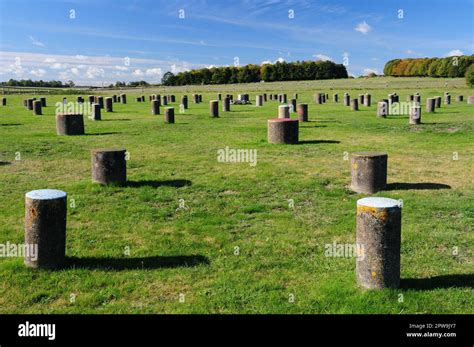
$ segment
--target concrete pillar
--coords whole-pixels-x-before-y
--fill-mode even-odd
[[[165,123],[175,123],[175,119],[174,108],[172,107],[166,107],[165,110],[164,119]]]
[[[302,104],[298,104],[297,107],[298,120],[303,122],[307,122],[308,120],[308,104],[304,103],[300,103]]]
[[[446,94],[444,98],[444,103],[447,105],[451,104],[451,96],[452,95]]]
[[[345,93],[344,96],[344,106],[350,106],[350,95],[347,93]]]
[[[366,93],[364,97],[364,106],[369,107],[371,106],[371,94]]]
[[[58,135],[82,135],[85,133],[84,128],[84,122],[82,114],[56,114],[56,127]]]
[[[409,121],[409,125],[410,124],[416,125],[421,123],[421,106],[418,104],[414,104],[414,105],[410,107]]]
[[[37,251],[36,255],[30,252],[25,254],[24,262],[27,267],[34,268],[52,269],[62,267],[65,262],[66,236],[67,200],[67,194],[63,191],[51,189],[33,190],[25,194],[25,244],[31,249],[33,246]]]
[[[266,102],[267,102],[267,93],[264,93],[263,96],[263,101]]]
[[[166,95],[162,97],[162,105],[166,106],[168,103],[168,99]]]
[[[372,194],[385,189],[387,181],[387,169],[388,155],[384,153],[372,152],[354,152],[351,157],[351,175],[352,179],[350,188],[357,193]]]
[[[121,94],[120,96],[121,102],[122,104],[126,104],[127,103],[126,98],[126,94]]]
[[[463,95],[459,95],[457,96],[456,97],[456,101],[458,102],[462,102],[463,100]]]
[[[365,101],[365,96],[364,94],[360,94],[359,97],[359,102],[357,102],[361,105],[364,105],[365,104],[364,99]]]
[[[46,98],[47,97],[41,97],[40,99],[42,107],[47,107]]]
[[[296,105],[297,107],[296,99],[294,98],[290,100],[290,104],[291,106],[290,111],[292,112],[296,112]]]
[[[142,102],[142,98],[140,97],[136,97],[136,102],[137,102],[141,103]]]
[[[93,95],[89,95],[88,98],[88,102],[92,104],[95,103],[95,96]]]
[[[209,102],[210,112],[211,117],[219,117],[219,111],[218,104],[218,100],[212,100]]]
[[[113,112],[113,99],[112,97],[108,97],[106,98],[105,99],[105,111],[108,112]]]
[[[171,103],[175,103],[176,101],[175,95],[170,95],[170,99]]]
[[[290,118],[289,107],[288,105],[280,105],[278,108],[278,118]]]
[[[40,100],[35,100],[33,103],[33,114],[36,115],[42,115],[42,105]]]
[[[281,103],[286,104],[287,102],[287,94],[282,94],[282,98]]]
[[[256,106],[263,106],[263,95],[256,95]]]
[[[267,121],[268,131],[268,142],[274,144],[294,144],[298,143],[299,122],[297,119],[279,118],[274,118]]]
[[[193,94],[193,99],[194,103],[199,103],[199,95],[197,94]]]
[[[182,104],[184,109],[188,109],[188,97],[185,95],[183,95],[181,99],[181,104]]]
[[[2,106],[6,106],[7,104],[7,98],[6,97],[2,97]]]
[[[441,106],[441,96],[436,96],[435,99],[435,108],[440,108]]]
[[[413,100],[414,102],[421,103],[421,95],[417,94],[416,94],[414,95],[413,96]]]
[[[152,100],[151,103],[151,111],[152,115],[159,115],[160,113],[160,105],[158,100]]]
[[[333,101],[334,103],[338,103],[338,94],[334,94],[333,97]]]
[[[99,104],[94,103],[91,108],[92,110],[91,115],[91,119],[94,120],[101,120],[101,109]]]
[[[426,111],[427,113],[431,113],[435,112],[435,99],[433,98],[427,98],[426,101]]]
[[[124,184],[126,181],[126,149],[116,149],[95,149],[91,151],[92,171],[92,181],[96,183],[105,184]]]
[[[97,102],[100,106],[102,110],[104,107],[104,97],[102,96],[98,96],[97,98]]]
[[[230,97],[227,96],[224,98],[224,102],[222,104],[222,111],[225,112],[229,112],[230,110]]]
[[[379,101],[377,104],[377,117],[384,118],[388,115],[388,102],[383,101]]]
[[[358,111],[358,99],[352,99],[351,102],[351,111]]]
[[[113,95],[112,98],[113,102],[116,103],[117,101],[117,95]]]
[[[356,262],[356,271],[357,283],[364,288],[371,289],[398,288],[400,284],[400,256],[401,234],[401,203],[397,200],[380,197],[370,197],[357,200],[357,220],[356,243],[361,251]]]
[[[474,95],[470,95],[472,96],[468,96],[467,99],[467,103],[470,104],[474,104]]]
[[[322,104],[323,102],[323,94],[321,93],[317,93],[313,96],[315,97],[315,102],[318,104]]]
[[[32,98],[28,98],[30,99],[27,99],[27,106],[28,110],[33,110],[33,104],[34,100]]]

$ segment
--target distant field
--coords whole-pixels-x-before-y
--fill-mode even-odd
[[[114,104],[114,113],[102,113],[102,121],[85,120],[87,136],[56,136],[54,102],[62,100],[62,95],[49,95],[43,116],[35,116],[21,105],[25,95],[8,96],[8,106],[0,108],[0,243],[23,243],[24,194],[32,189],[53,188],[64,190],[75,207],[68,208],[67,252],[71,266],[59,271],[33,271],[25,267],[20,258],[0,258],[0,313],[412,313],[472,313],[474,277],[474,182],[472,178],[474,154],[474,105],[456,102],[454,96],[474,94],[463,79],[372,78],[360,79],[159,88],[128,92],[128,105]],[[403,200],[401,264],[402,289],[370,291],[359,289],[355,280],[355,258],[324,257],[325,243],[355,243],[356,200],[364,196],[349,191],[350,169],[347,154],[362,150],[386,151],[389,156],[388,172],[389,190],[375,194]],[[209,100],[216,99],[216,91],[227,93],[249,92],[253,103],[258,92],[298,92],[298,102],[308,102],[310,122],[300,124],[300,145],[271,145],[267,143],[266,120],[277,116],[277,101],[269,101],[262,107],[236,105],[215,119],[209,117]],[[90,149],[122,146],[129,151],[128,179],[131,183],[124,187],[102,187],[91,183]],[[422,126],[408,126],[408,116],[390,116],[386,119],[376,119],[376,102],[391,92],[398,92],[401,101],[416,90],[422,94]],[[154,93],[175,93],[176,124],[164,124],[163,115],[151,116],[148,95]],[[258,164],[217,162],[217,150],[227,147],[235,149],[257,149]],[[345,91],[354,96],[366,92],[372,93],[372,106],[353,113],[341,103]],[[424,102],[427,96],[441,95],[448,90],[453,96],[452,105],[441,107],[435,114],[425,114]],[[313,92],[326,91],[331,96],[325,105],[313,103]],[[182,93],[187,93],[190,102],[185,114],[179,114],[178,105]],[[190,96],[194,92],[203,94],[203,103],[195,105]],[[148,102],[138,104],[134,97],[144,94]],[[339,93],[340,103],[332,103],[332,93]]]

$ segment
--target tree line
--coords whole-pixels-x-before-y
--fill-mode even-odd
[[[296,62],[278,62],[274,64],[267,64],[259,65],[251,64],[240,67],[217,67],[198,69],[182,72],[175,74],[169,72],[165,73],[162,79],[162,84],[167,86],[182,85],[211,84],[223,84],[246,83],[265,81],[267,82],[280,81],[310,80],[321,79],[327,79],[348,78],[347,70],[344,65],[335,63],[331,61],[298,61]]]
[[[469,66],[474,63],[474,55],[468,56],[457,56],[441,58],[416,58],[394,59],[387,62],[384,67],[384,76],[403,76],[426,77],[464,77]]]
[[[0,82],[1,87],[2,86],[9,86],[32,87],[36,87],[59,88],[71,88],[75,86],[74,82],[73,81],[69,81],[65,83],[61,81],[51,80],[53,81],[45,81],[41,80],[37,81],[34,81],[30,79],[26,80],[25,79],[19,80],[11,79],[6,82]]]

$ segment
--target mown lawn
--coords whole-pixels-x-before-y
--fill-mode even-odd
[[[70,205],[68,212],[67,251],[70,266],[58,271],[27,270],[21,258],[0,258],[0,313],[457,313],[473,313],[474,264],[473,249],[474,186],[472,177],[474,153],[474,105],[456,102],[454,96],[474,94],[460,79],[446,81],[438,79],[388,79],[271,83],[236,86],[170,88],[178,100],[186,92],[190,102],[186,114],[180,114],[175,102],[176,124],[164,124],[162,116],[151,116],[149,103],[136,103],[134,94],[128,92],[128,105],[114,104],[114,113],[102,113],[102,122],[86,119],[86,136],[56,136],[53,104],[62,99],[61,95],[47,96],[48,105],[43,116],[35,116],[21,105],[24,96],[8,96],[8,106],[0,108],[0,243],[23,243],[24,194],[32,189],[55,188],[67,191]],[[348,154],[361,150],[387,151],[389,157],[389,189],[375,195],[403,199],[401,263],[402,288],[395,290],[368,291],[358,288],[355,279],[355,258],[324,257],[326,243],[355,243],[356,200],[364,196],[349,191],[350,173]],[[209,100],[214,99],[219,88],[224,92],[249,92],[254,103],[256,91],[298,93],[298,102],[308,102],[310,122],[300,125],[300,145],[269,145],[266,139],[266,119],[276,117],[278,103],[270,100],[262,107],[236,105],[216,119],[209,117]],[[124,187],[103,187],[91,183],[90,149],[122,146],[130,152],[127,170],[130,183]],[[422,95],[422,126],[408,126],[408,116],[375,117],[376,101],[398,91],[402,102],[410,92],[420,91]],[[235,149],[257,149],[258,164],[217,162],[217,150],[227,147]],[[354,97],[368,90],[372,95],[372,106],[354,113],[342,105],[342,95],[346,90]],[[453,101],[433,114],[426,114],[424,104],[426,96],[442,95],[446,89],[451,92]],[[326,91],[331,96],[325,105],[314,105],[312,94],[320,91]],[[192,91],[203,91],[203,104],[192,104]],[[339,93],[340,104],[332,103],[332,93]],[[158,90],[144,90],[147,97]],[[181,198],[187,207],[179,208]]]

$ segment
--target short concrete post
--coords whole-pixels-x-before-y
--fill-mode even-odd
[[[164,119],[165,123],[169,123],[171,124],[175,123],[175,117],[174,108],[172,107],[166,107],[165,110]]]
[[[333,101],[334,103],[338,103],[338,94],[334,94],[333,97]]]
[[[36,115],[42,115],[42,104],[40,100],[35,100],[33,103],[33,114]]]
[[[446,94],[444,98],[444,102],[446,105],[450,105],[451,103],[451,95],[447,94]]]
[[[307,122],[308,120],[308,104],[304,103],[300,103],[302,104],[298,104],[297,107],[298,120],[303,122]]]
[[[344,106],[349,106],[350,104],[350,95],[346,93],[344,95]]]
[[[92,110],[91,115],[91,119],[96,121],[101,120],[101,109],[99,104],[94,103],[91,108]]]
[[[463,95],[459,95],[457,96],[456,97],[456,101],[458,102],[462,102],[463,100]]]
[[[290,100],[290,111],[292,112],[296,112],[297,100],[294,98]]]
[[[47,97],[41,97],[40,99],[42,107],[47,107],[46,98]]]
[[[435,108],[441,108],[441,96],[436,96],[435,99]]]
[[[211,117],[219,117],[219,111],[218,104],[218,100],[212,100],[209,102],[210,112]]]
[[[416,93],[413,97],[413,101],[419,103],[421,103],[421,95],[417,94]]]
[[[24,262],[27,267],[36,268],[52,269],[61,267],[65,262],[66,236],[67,202],[67,195],[64,191],[49,189],[42,189],[28,192],[25,196],[25,245],[30,248],[36,249],[37,253],[32,255],[31,252],[25,254]]]
[[[380,197],[369,197],[357,200],[357,221],[356,244],[361,251],[356,259],[356,271],[357,283],[364,288],[371,289],[398,288],[400,284],[400,257],[401,235],[401,205],[400,201],[392,199]]]
[[[93,95],[89,95],[88,98],[88,102],[92,104],[95,103],[95,96]]]
[[[386,118],[386,117],[388,114],[388,102],[383,101],[379,101],[377,104],[377,117],[382,118]]]
[[[222,104],[222,111],[225,112],[229,112],[230,110],[230,97],[226,96],[224,99],[224,100]]]
[[[435,112],[435,99],[433,98],[427,98],[426,101],[426,111],[427,113],[431,113]]]
[[[370,152],[354,152],[351,157],[351,175],[352,179],[350,188],[357,193],[372,194],[385,189],[387,181],[387,169],[388,155],[384,153]]]
[[[27,106],[28,110],[33,110],[33,104],[34,100],[31,98],[29,99],[27,99]]]
[[[472,96],[468,96],[467,99],[467,104],[474,104],[474,95],[470,95]]]
[[[183,105],[183,109],[188,109],[188,97],[185,95],[183,95],[181,99],[181,105]]]
[[[358,111],[359,107],[358,109],[358,99],[352,99],[351,102],[351,111]]]
[[[414,104],[414,105],[410,107],[409,122],[409,124],[416,125],[420,124],[421,122],[421,108],[419,104]]]
[[[6,106],[7,104],[7,98],[6,97],[2,97],[2,106]]]
[[[159,115],[160,113],[160,104],[158,100],[152,100],[151,103],[151,111],[152,115]]]
[[[166,106],[168,103],[168,98],[167,96],[163,96],[162,99],[162,105]]]
[[[58,135],[83,135],[85,131],[84,130],[84,122],[82,114],[56,114],[56,127]]]
[[[102,96],[98,96],[97,98],[97,102],[100,106],[102,110],[104,107],[104,97]]]
[[[260,107],[261,106],[263,105],[263,95],[256,95],[256,106]]]
[[[105,111],[108,112],[113,112],[113,99],[112,97],[108,97],[106,98],[105,99]]]
[[[101,184],[124,184],[126,181],[126,149],[95,149],[91,151],[92,171],[92,181]]]
[[[281,118],[276,118],[267,120],[268,132],[268,142],[274,144],[294,144],[298,143],[299,129],[299,120],[295,119]]]
[[[126,104],[127,103],[126,98],[126,94],[121,94],[120,96],[121,102],[122,104]]]
[[[369,93],[365,94],[364,99],[364,106],[369,107],[371,106],[371,94],[367,94]]]
[[[364,105],[365,103],[365,96],[364,94],[360,94],[359,97],[359,102],[357,102],[361,105]]]
[[[290,118],[289,107],[288,105],[280,105],[278,108],[278,118]]]

